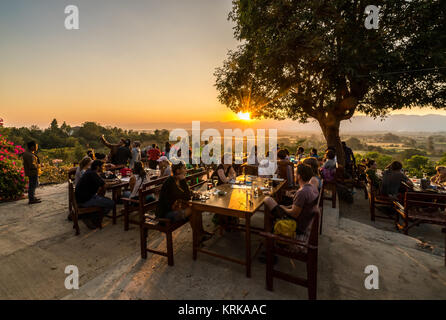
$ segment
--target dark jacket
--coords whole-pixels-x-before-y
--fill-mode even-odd
[[[25,175],[29,177],[32,176],[38,176],[39,172],[39,169],[40,161],[37,155],[29,151],[27,151],[22,154],[23,159],[23,163],[24,167]]]
[[[188,185],[185,178],[180,183],[181,190],[177,185],[173,176],[169,176],[163,184],[159,196],[159,203],[156,212],[156,216],[160,218],[164,218],[168,212],[172,211],[172,205],[178,200],[182,200],[186,201],[191,199],[191,193]]]

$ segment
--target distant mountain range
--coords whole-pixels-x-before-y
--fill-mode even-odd
[[[446,132],[446,116],[430,114],[428,115],[407,115],[402,114],[398,115],[391,115],[383,119],[379,118],[375,119],[364,116],[358,116],[354,117],[350,120],[341,122],[341,132],[377,132],[381,131],[402,132],[438,132],[442,131]],[[215,122],[200,122],[201,129],[214,128],[219,130],[240,128],[241,129],[251,128],[256,129],[270,129],[274,128],[278,129],[279,134],[285,132],[320,131],[319,125],[314,121],[306,124],[302,124],[296,121],[286,120],[282,121],[272,120],[258,120],[260,121],[243,122],[239,121]],[[192,123],[177,123],[166,122],[162,123],[132,124],[133,129],[138,128],[141,130],[166,129],[183,128],[190,131]]]

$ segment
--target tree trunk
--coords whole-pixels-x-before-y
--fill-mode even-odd
[[[340,165],[345,166],[345,157],[339,133],[340,121],[336,120],[337,121],[319,121],[321,128],[327,143],[327,147],[334,147],[336,150],[337,161]]]

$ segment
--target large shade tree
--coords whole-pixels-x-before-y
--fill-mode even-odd
[[[254,118],[292,119],[304,122],[313,119],[318,122],[326,139],[327,144],[336,148],[339,161],[344,162],[339,131],[341,121],[350,119],[357,111],[374,117],[383,116],[392,110],[417,107],[445,108],[446,94],[446,58],[445,1],[441,0],[366,0],[234,0],[229,19],[235,22],[234,35],[241,43],[236,51],[230,51],[226,60],[215,72],[219,100],[233,111],[249,111]],[[365,9],[370,3],[380,7],[378,29],[367,29],[364,24],[366,18]]]

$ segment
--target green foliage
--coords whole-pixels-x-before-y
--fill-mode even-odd
[[[387,133],[382,137],[382,141],[385,142],[392,143],[399,143],[401,140],[402,139],[398,136],[391,133]]]
[[[439,161],[438,160],[438,165],[446,165],[446,154],[445,152]]]
[[[422,178],[424,173],[428,176],[434,175],[435,171],[434,164],[430,161],[428,157],[419,155],[415,155],[410,158],[411,159],[406,159],[404,162],[404,167],[409,171],[409,175],[419,177],[417,178]]]
[[[78,144],[85,149],[89,148],[100,149],[105,148],[100,141],[100,137],[103,133],[109,142],[116,143],[122,138],[128,138],[133,141],[138,140],[145,144],[153,143],[162,144],[169,139],[169,130],[155,130],[153,134],[142,133],[131,130],[125,130],[116,127],[112,128],[110,127],[106,128],[94,122],[85,122],[82,126],[72,128],[64,122],[60,128],[56,119],[54,119],[48,128],[42,130],[35,126],[28,128],[0,127],[0,133],[16,143],[24,144],[29,141],[34,140],[38,143],[41,149],[55,149],[68,147],[73,148]],[[59,158],[71,158],[66,154],[59,154]],[[76,160],[80,154],[79,152],[75,158],[69,160]]]

